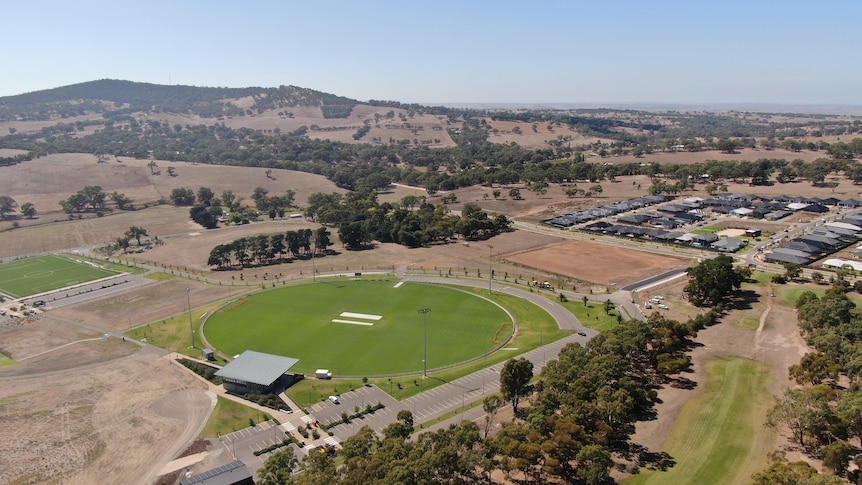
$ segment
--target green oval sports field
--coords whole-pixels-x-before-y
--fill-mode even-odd
[[[205,325],[204,334],[208,343],[225,354],[234,355],[250,350],[297,358],[300,362],[290,371],[309,374],[322,367],[339,376],[380,376],[423,371],[424,321],[419,309],[430,308],[427,318],[427,338],[428,370],[464,362],[500,346],[511,336],[514,329],[510,316],[499,306],[475,294],[446,287],[419,283],[390,281],[323,281],[316,283],[262,292],[231,303],[209,317]]]

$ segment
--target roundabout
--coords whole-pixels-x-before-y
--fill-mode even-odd
[[[454,287],[393,279],[379,281],[335,280],[264,291],[228,303],[208,317],[203,328],[204,336],[209,345],[228,356],[251,350],[300,359],[293,371],[312,375],[316,369],[328,369],[337,376],[370,377],[421,373],[455,365],[478,358],[504,346],[515,332],[514,318],[502,306],[476,293]]]

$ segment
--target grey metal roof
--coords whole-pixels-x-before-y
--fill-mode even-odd
[[[251,473],[242,461],[235,461],[225,465],[212,469],[200,474],[181,480],[180,485],[193,485],[197,484],[208,485],[232,485],[239,482],[253,478]]]
[[[298,359],[268,354],[247,350],[214,374],[218,376],[265,386],[269,386],[297,363]]]

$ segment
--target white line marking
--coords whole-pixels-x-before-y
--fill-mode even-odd
[[[332,322],[335,323],[341,323],[357,325],[369,326],[373,326],[375,324],[367,322],[362,322],[347,320],[337,319],[333,319]]]
[[[360,313],[346,312],[342,312],[339,316],[350,318],[355,318],[367,320],[374,320],[376,321],[382,319],[381,315],[364,314]]]
[[[403,280],[402,282],[398,282],[398,283],[394,285],[394,288],[398,288],[403,284]]]

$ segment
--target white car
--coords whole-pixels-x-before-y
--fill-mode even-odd
[[[334,395],[330,395],[328,399],[330,401],[334,404],[340,404],[338,397]]]
[[[662,309],[666,310],[670,308],[666,305],[664,304],[660,304],[657,306],[661,309]]]

